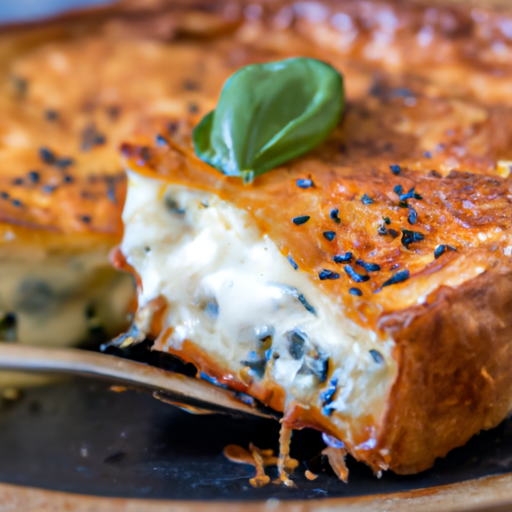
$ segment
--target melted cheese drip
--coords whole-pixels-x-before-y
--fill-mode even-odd
[[[130,172],[128,194],[123,215],[125,230],[121,250],[141,278],[142,286],[139,302],[141,308],[157,297],[164,296],[168,304],[165,326],[172,326],[173,332],[166,342],[169,347],[179,349],[184,340],[191,340],[237,377],[247,370],[246,362],[257,355],[265,336],[272,336],[272,349],[266,355],[268,360],[264,379],[272,380],[285,389],[290,401],[321,407],[320,395],[328,386],[333,374],[338,380],[338,389],[331,406],[337,414],[331,419],[342,427],[349,419],[370,414],[377,418],[383,414],[388,393],[396,372],[396,365],[391,356],[393,341],[379,339],[375,332],[361,328],[344,316],[342,304],[334,302],[316,287],[313,276],[295,269],[268,236],[261,234],[249,214],[212,194],[159,182]],[[314,355],[311,364],[329,358],[329,379],[322,379],[321,374],[305,370],[305,357],[300,346],[293,346],[294,332],[305,340],[305,353],[313,347]],[[376,362],[369,350],[377,350],[384,359]],[[308,311],[301,298],[305,299],[315,312]]]

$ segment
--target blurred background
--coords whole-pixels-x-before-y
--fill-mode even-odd
[[[20,22],[49,17],[62,13],[72,8],[85,8],[113,2],[115,0],[0,0],[0,24]]]

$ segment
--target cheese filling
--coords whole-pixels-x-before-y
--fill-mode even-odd
[[[73,255],[65,254],[46,254],[44,250],[36,251],[13,252],[2,251],[0,258],[0,341],[14,341],[28,344],[57,346],[76,345],[89,339],[100,331],[106,336],[116,335],[126,326],[129,303],[133,295],[133,280],[130,276],[118,273],[111,268],[108,262],[108,250],[104,248],[95,252],[85,252]]]
[[[170,185],[129,172],[129,188],[123,216],[125,228],[121,251],[140,277],[142,286],[138,306],[142,309],[155,298],[163,296],[167,304],[164,326],[173,328],[163,348],[179,350],[186,339],[205,351],[224,368],[242,380],[251,379],[274,383],[286,390],[287,400],[308,407],[317,407],[343,431],[356,419],[371,415],[378,421],[384,411],[387,396],[396,373],[396,365],[391,355],[393,341],[379,339],[375,332],[360,327],[344,316],[342,303],[323,293],[315,284],[315,276],[296,269],[268,236],[262,235],[249,213],[222,200],[213,194]]]

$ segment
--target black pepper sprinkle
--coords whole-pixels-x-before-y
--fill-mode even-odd
[[[405,281],[409,279],[410,275],[409,270],[405,270],[399,271],[393,276],[382,284],[381,288],[400,283]],[[380,291],[380,288],[379,290],[376,291]]]
[[[379,226],[378,231],[377,231],[380,236],[384,236],[388,234],[388,230],[384,225],[380,225],[382,226]]]
[[[390,228],[389,230],[388,228],[388,232],[393,239],[397,238],[399,236],[399,232],[394,229]]]
[[[430,158],[432,157],[432,153],[430,151],[426,151],[424,154],[424,155],[426,158]]]
[[[316,311],[309,303],[306,299],[303,294],[299,294],[298,298],[301,303],[305,308],[308,311],[316,315]]]
[[[47,185],[42,187],[43,192],[49,194],[53,193],[57,188],[57,185]]]
[[[36,171],[30,171],[28,174],[29,179],[34,183],[38,183],[40,180],[40,174]]]
[[[435,249],[434,254],[435,259],[439,258],[446,250],[457,251],[457,249],[452,246],[442,244],[444,245],[440,245]]]
[[[349,289],[349,293],[352,295],[358,296],[362,296],[362,292],[359,288],[353,287]]]
[[[292,267],[296,270],[299,268],[297,264],[293,259],[291,255],[289,254],[287,257],[288,260]]]
[[[391,171],[394,175],[398,175],[401,171],[401,166],[396,164],[393,164],[389,166]]]
[[[199,108],[197,104],[195,103],[190,103],[188,106],[188,110],[190,114],[194,114],[198,112],[199,110]]]
[[[321,280],[334,280],[339,279],[340,275],[340,274],[327,269],[323,269],[319,274],[320,281]]]
[[[374,203],[374,200],[371,198],[366,194],[364,194],[360,199],[363,204],[368,205]]]
[[[310,179],[299,179],[296,181],[296,185],[300,188],[306,189],[309,188],[313,187],[314,185],[313,181]]]
[[[351,252],[347,252],[343,255],[336,255],[333,257],[333,261],[336,263],[345,263],[350,262],[353,256]]]
[[[3,192],[0,194],[2,198],[3,199],[9,199],[9,194],[7,192]]]
[[[325,238],[330,242],[334,240],[336,236],[336,233],[333,231],[327,231],[323,232],[324,239]]]
[[[357,283],[362,283],[367,281],[371,278],[367,275],[362,275],[357,273],[351,266],[352,265],[345,265],[344,269],[347,274],[350,278]]]
[[[90,223],[91,221],[91,217],[88,215],[85,215],[81,216],[81,218],[82,222],[86,223]]]
[[[67,183],[72,183],[74,181],[72,176],[68,175],[65,175],[63,179],[64,182]]]
[[[356,265],[358,265],[364,268],[367,272],[371,272],[380,271],[381,269],[380,265],[373,263],[367,263],[360,259],[356,259]]]
[[[301,225],[306,223],[310,218],[310,216],[304,215],[303,216],[299,216],[292,219],[292,222],[296,225]]]
[[[17,207],[21,207],[22,205],[21,201],[17,199],[13,199],[12,202],[13,206]]]
[[[42,161],[47,164],[53,164],[55,160],[55,156],[51,150],[45,147],[41,147],[39,150],[39,156]]]
[[[339,214],[339,210],[337,209],[332,209],[330,213],[330,217],[335,223],[339,224],[341,221],[341,220],[338,215]]]
[[[379,351],[373,349],[369,350],[369,352],[376,364],[382,364],[384,361],[384,359],[382,355]]]
[[[391,219],[388,217],[383,217],[383,220],[386,225],[390,225],[391,223]]]
[[[409,248],[409,245],[415,242],[418,242],[424,240],[425,236],[421,233],[409,230],[403,229],[402,230],[402,237],[401,242],[404,247]]]
[[[18,178],[14,179],[12,183],[14,184],[12,185],[22,185],[23,183],[23,178]]]

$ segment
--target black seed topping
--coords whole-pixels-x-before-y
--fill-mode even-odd
[[[400,165],[394,164],[393,164],[389,166],[391,171],[394,175],[398,175],[401,171],[401,169]]]
[[[301,359],[304,355],[304,349],[306,338],[304,334],[299,331],[295,330],[289,334],[289,352],[292,357],[296,360]]]
[[[323,231],[323,236],[330,242],[334,240],[336,236],[336,233],[333,231],[325,231],[324,233]]]
[[[343,255],[336,255],[333,257],[333,261],[336,263],[345,263],[350,262],[353,256],[351,252],[347,252]]]
[[[23,183],[23,178],[17,178],[13,180],[13,185],[22,185]]]
[[[82,222],[86,223],[90,223],[91,221],[91,217],[88,215],[85,215],[81,216],[81,218]]]
[[[439,258],[446,250],[456,251],[457,249],[452,246],[446,245],[440,245],[435,249],[434,254],[435,259]]]
[[[425,236],[421,233],[409,230],[403,229],[402,230],[402,237],[401,242],[404,247],[409,248],[409,245],[415,242],[418,242],[424,240]]]
[[[2,192],[0,195],[2,198],[3,199],[9,199],[9,194],[6,192]]]
[[[17,199],[13,199],[12,202],[13,206],[17,207],[21,207],[22,205],[21,201]]]
[[[39,150],[39,156],[42,161],[47,164],[53,164],[55,160],[55,156],[51,150],[45,147],[41,147]]]
[[[345,265],[344,269],[347,274],[357,283],[362,283],[367,281],[371,278],[367,275],[363,275],[359,274],[349,265]]]
[[[167,125],[167,130],[169,134],[171,134],[175,133],[178,128],[178,123],[176,122],[169,122]]]
[[[372,349],[368,351],[369,352],[373,359],[377,364],[382,364],[384,361],[384,359],[382,355],[379,351]]]
[[[401,270],[403,271],[399,271],[393,276],[388,280],[382,284],[381,288],[400,283],[405,281],[409,279],[410,275],[409,270]]]
[[[409,199],[413,198],[419,200],[423,199],[421,195],[415,192],[415,188],[414,187],[410,189],[407,193],[403,193],[403,189],[402,185],[398,185],[394,187],[394,191],[399,197],[400,202],[405,204],[400,204],[398,205],[402,207],[406,207],[408,206],[405,202]]]
[[[65,175],[63,181],[66,183],[72,183],[74,181],[73,177],[69,175]]]
[[[315,310],[309,303],[306,299],[303,294],[299,294],[298,298],[299,300],[306,309],[307,310],[312,313],[316,315],[316,311]]]
[[[71,158],[59,158],[54,161],[54,165],[59,168],[64,169],[74,164],[74,160]]]
[[[218,318],[219,311],[219,307],[217,303],[213,301],[212,301],[207,304],[205,310],[207,313],[211,318],[216,319]]]
[[[410,212],[409,210],[408,222],[413,225],[416,223],[417,217],[417,213],[415,209],[410,206],[409,207]]]
[[[94,123],[91,123],[85,127],[82,131],[81,136],[81,151],[88,151],[96,146],[103,145],[106,143],[106,136],[98,132]]]
[[[255,359],[246,361],[241,361],[242,365],[249,367],[254,374],[261,379],[265,374],[267,362],[264,358]]]
[[[335,223],[339,224],[341,221],[341,220],[338,215],[339,214],[339,210],[337,209],[333,209],[330,213],[330,217]]]
[[[59,116],[57,111],[52,109],[48,109],[45,113],[45,116],[46,120],[50,121],[54,121],[57,120]]]
[[[183,86],[185,90],[192,91],[197,90],[199,89],[199,85],[195,82],[191,80],[187,79],[183,81]]]
[[[337,389],[338,380],[337,376],[333,376],[330,381],[328,388],[320,394],[320,399],[322,403],[322,414],[327,416],[331,415],[333,408],[328,406],[332,403]]]
[[[297,264],[293,259],[291,255],[289,254],[287,257],[287,258],[289,262],[295,270],[299,270],[297,269],[299,268]]]
[[[38,183],[40,179],[40,174],[36,171],[30,171],[28,174],[29,179],[34,183]]]
[[[388,217],[383,217],[384,222],[386,225],[390,225],[391,223],[391,219]]]
[[[366,194],[364,194],[360,199],[363,204],[368,205],[374,203],[374,200],[371,198]]]
[[[424,155],[426,158],[430,158],[432,157],[432,153],[430,151],[426,151],[424,154]]]
[[[167,146],[167,142],[165,138],[161,135],[159,134],[157,134],[155,138],[156,144],[158,146]]]
[[[394,229],[390,228],[389,230],[388,228],[388,232],[393,239],[397,238],[399,236],[399,232]]]
[[[367,263],[360,259],[356,259],[356,265],[362,266],[367,272],[371,272],[380,271],[381,269],[380,265],[373,263]]]
[[[184,215],[185,213],[185,209],[179,206],[179,205],[175,199],[171,197],[166,197],[164,203],[167,209],[171,211],[173,213],[180,215]]]
[[[334,280],[339,279],[340,275],[340,274],[327,269],[323,269],[319,274],[320,281],[321,280]]]
[[[115,188],[113,185],[110,185],[107,190],[107,196],[110,201],[115,204],[116,203]]]
[[[362,296],[362,292],[359,288],[353,287],[349,289],[349,293],[352,295],[358,296]]]
[[[292,222],[296,225],[301,225],[306,223],[310,218],[310,216],[306,215],[302,215],[304,216],[299,216],[292,219]]]
[[[297,186],[304,189],[310,188],[314,186],[314,184],[312,180],[310,179],[298,179],[296,182]]]

